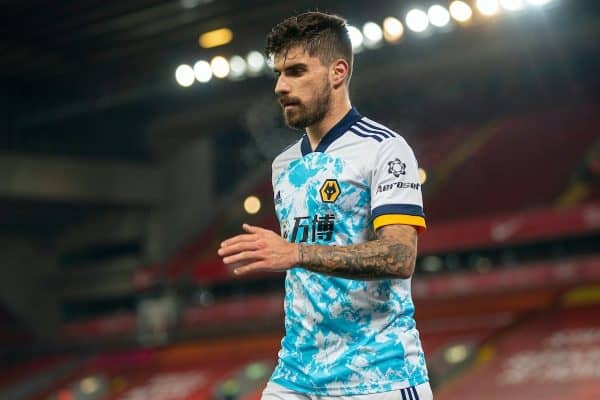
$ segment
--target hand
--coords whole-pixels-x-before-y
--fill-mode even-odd
[[[285,240],[273,231],[267,230],[259,227],[243,224],[243,230],[248,233],[235,236],[222,242],[218,251],[218,255],[222,257],[225,264],[231,266],[235,266],[234,273],[238,275],[256,271],[269,271],[273,272],[286,270],[297,264],[299,260],[298,246]]]

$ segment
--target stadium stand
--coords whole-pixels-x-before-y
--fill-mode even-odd
[[[136,349],[102,354],[90,357],[68,376],[57,379],[45,389],[30,398],[34,400],[58,400],[78,398],[100,398],[108,400],[123,400],[144,399],[163,400],[241,399],[236,395],[253,392],[262,387],[273,366],[274,358],[273,348],[277,347],[279,336],[250,337],[245,343],[238,340],[216,340],[195,344],[177,345],[162,349]],[[20,385],[27,386],[29,381],[23,380]]]
[[[576,391],[579,399],[593,399],[597,389],[597,369],[590,367],[596,365],[600,340],[597,318],[598,304],[582,304],[600,300],[600,291],[597,287],[578,289],[582,282],[600,282],[599,260],[595,258],[566,263],[557,261],[554,265],[526,266],[516,271],[492,271],[484,275],[475,273],[465,274],[449,279],[439,276],[421,279],[415,287],[415,299],[422,341],[430,364],[430,373],[435,385],[442,388],[438,398],[497,399],[488,393],[510,393],[515,399],[536,398],[561,399],[566,397],[551,397],[552,393],[565,394],[564,390]],[[64,399],[73,394],[92,389],[110,400],[137,399],[154,392],[152,399],[166,392],[174,399],[226,399],[247,400],[256,399],[272,367],[281,336],[271,326],[267,332],[237,336],[208,339],[200,342],[159,347],[104,352],[81,360],[76,368],[45,381],[45,389],[32,399]],[[246,327],[282,318],[281,294],[227,301],[201,310],[186,310],[181,328],[220,326],[230,329],[226,324],[236,320]],[[14,375],[9,389],[14,390],[31,385],[31,377],[41,370],[54,371],[58,361],[47,360],[21,369],[30,372]],[[554,366],[553,359],[560,360],[564,368],[554,367],[546,374],[540,366],[545,362]],[[563,386],[566,378],[571,377],[571,388],[554,391],[546,388],[547,380],[552,381],[548,388]],[[526,367],[526,380],[517,374]],[[577,368],[578,361],[589,367]],[[7,388],[2,385],[0,393],[6,393]],[[93,337],[94,332],[80,333]]]
[[[562,301],[558,306],[535,313],[486,343],[480,351],[475,366],[458,379],[441,388],[436,395],[438,400],[465,399],[482,399],[493,400],[509,398],[516,400],[527,399],[537,399],[558,400],[574,398],[585,400],[597,399],[600,394],[600,372],[598,368],[600,361],[600,327],[596,317],[600,311],[600,287],[576,289],[566,294]]]
[[[434,196],[426,197],[427,213],[431,221],[438,221],[482,215],[493,215],[498,213],[520,211],[550,205],[566,186],[575,167],[586,151],[597,138],[599,125],[597,104],[592,106],[576,106],[529,114],[499,122],[500,126],[496,134],[469,157],[441,184]]]

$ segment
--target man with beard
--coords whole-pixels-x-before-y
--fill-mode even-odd
[[[259,227],[243,224],[245,233],[223,241],[218,252],[225,264],[232,266],[237,275],[258,271],[286,271],[285,334],[279,354],[279,361],[261,399],[432,399],[424,356],[415,325],[411,286],[417,248],[417,233],[425,229],[425,223],[416,160],[410,147],[398,133],[362,115],[351,106],[348,89],[353,63],[352,48],[345,21],[336,16],[315,12],[290,17],[274,27],[267,38],[267,54],[273,57],[276,76],[275,92],[289,126],[307,131],[303,137],[274,159],[272,174],[276,211],[281,227],[281,235]]]

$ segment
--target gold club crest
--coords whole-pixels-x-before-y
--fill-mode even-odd
[[[327,179],[323,184],[320,189],[320,195],[323,202],[328,203],[334,203],[338,197],[341,193],[341,192],[337,179]]]

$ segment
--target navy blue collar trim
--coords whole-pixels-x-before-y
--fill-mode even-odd
[[[331,128],[329,132],[323,137],[314,152],[323,152],[336,140],[349,130],[349,128],[362,118],[362,115],[353,107],[335,126]],[[312,151],[307,133],[302,137],[301,150],[303,156],[311,153]]]

